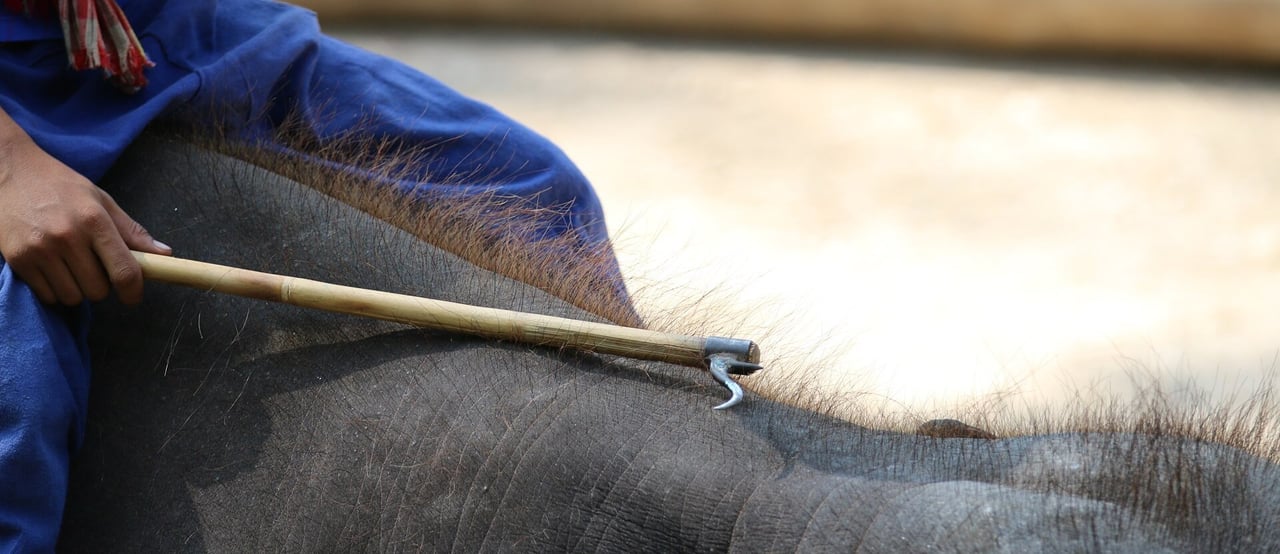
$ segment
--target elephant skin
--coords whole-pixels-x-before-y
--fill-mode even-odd
[[[951,438],[880,431],[755,397],[726,412],[711,411],[724,394],[704,373],[671,366],[481,340],[151,283],[142,306],[128,308],[106,303],[97,308],[91,341],[96,368],[86,443],[76,459],[60,549],[70,552],[199,551],[520,551],[1209,552],[1280,551],[1280,470],[1272,463],[1234,448],[1159,434],[1080,433],[1008,438]],[[496,275],[286,178],[171,138],[150,136],[133,147],[104,184],[124,208],[185,258],[474,304],[580,318],[594,317],[536,288]]]

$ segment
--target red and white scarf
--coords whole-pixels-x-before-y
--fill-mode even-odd
[[[132,94],[147,84],[144,69],[155,66],[147,56],[122,11],[114,0],[3,0],[4,7],[12,11],[35,17],[49,17],[55,9],[61,25],[70,64],[74,69],[81,70],[101,68],[110,82],[124,92]]]

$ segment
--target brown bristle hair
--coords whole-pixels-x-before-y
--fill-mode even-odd
[[[745,309],[729,299],[731,287],[720,291],[682,290],[672,283],[645,284],[682,299],[678,308],[637,310],[618,286],[611,243],[588,247],[572,232],[551,239],[529,240],[543,224],[564,216],[557,208],[533,208],[518,199],[487,192],[409,196],[386,184],[407,179],[432,153],[428,150],[353,130],[335,139],[319,140],[295,119],[288,119],[265,141],[233,141],[205,126],[170,120],[163,129],[197,145],[253,164],[312,188],[363,211],[482,268],[541,289],[607,322],[682,334],[736,336],[746,329],[764,348],[768,370],[744,381],[754,394],[873,428],[952,438],[1005,437],[1059,433],[1123,433],[1155,439],[1170,438],[1229,445],[1272,460],[1280,460],[1280,414],[1270,381],[1240,395],[1228,399],[1190,398],[1180,389],[1176,395],[1145,371],[1129,373],[1135,393],[1129,398],[1081,390],[1065,408],[1052,410],[1017,405],[1017,391],[1003,391],[966,405],[942,405],[942,413],[876,412],[868,404],[893,405],[879,395],[849,386],[837,391],[819,385],[820,374],[833,369],[817,351],[813,337],[789,337],[776,305]],[[942,419],[958,419],[962,434],[935,434]],[[360,173],[349,170],[351,160],[359,161]],[[745,322],[764,320],[773,323],[748,326]]]
[[[575,229],[552,238],[534,239],[546,225],[563,219],[567,207],[534,207],[522,199],[475,187],[450,193],[448,177],[431,184],[436,190],[420,190],[408,195],[390,184],[424,180],[418,169],[433,155],[428,148],[408,145],[354,130],[329,140],[317,139],[293,116],[275,127],[275,134],[263,140],[228,140],[222,134],[181,122],[166,122],[165,130],[202,147],[252,164],[314,189],[384,221],[486,270],[539,288],[605,321],[635,328],[643,325],[618,284],[621,277],[612,269],[613,251],[610,243],[589,245]],[[359,171],[353,170],[352,159],[359,163]]]

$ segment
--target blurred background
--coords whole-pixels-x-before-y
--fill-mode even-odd
[[[1191,383],[1213,395],[1246,394],[1277,373],[1280,338],[1280,0],[648,0],[298,0],[318,12],[328,33],[400,60],[499,108],[554,140],[578,163],[599,189],[624,268],[641,302],[670,307],[671,289],[728,291],[742,307],[766,309],[738,332],[779,325],[830,363],[822,383],[834,390],[868,392],[862,402],[926,417],[984,403],[993,395],[1037,410],[1068,401],[1077,393],[1123,393],[1135,379],[1160,378],[1171,391]]]

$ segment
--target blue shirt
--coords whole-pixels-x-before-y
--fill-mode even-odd
[[[57,38],[61,36],[61,29],[57,20],[53,18],[31,18],[18,13],[12,12],[4,8],[0,8],[0,43],[7,42],[38,40]]]

